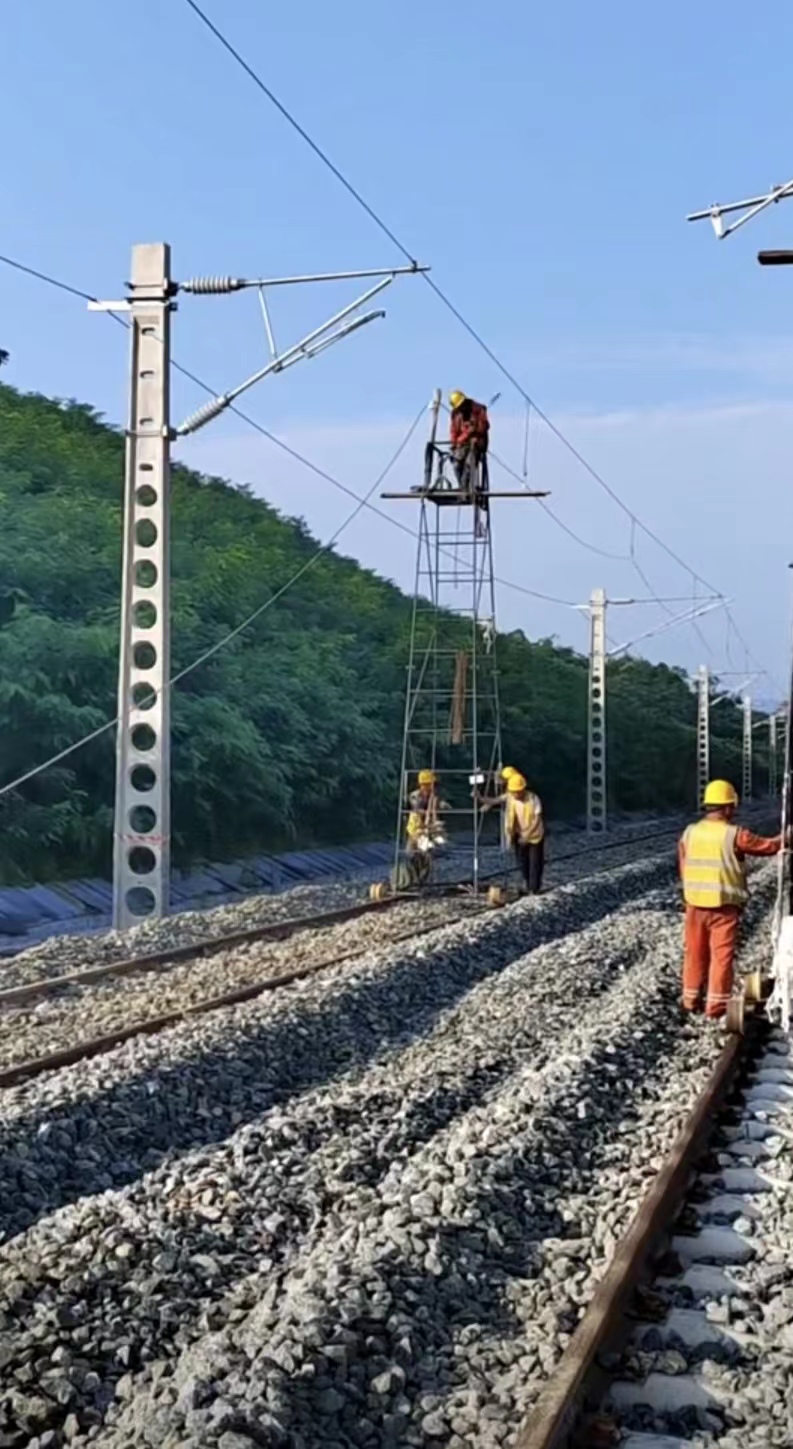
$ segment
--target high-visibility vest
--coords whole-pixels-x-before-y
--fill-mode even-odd
[[[725,821],[705,819],[688,827],[684,834],[683,890],[686,905],[717,909],[726,906],[743,906],[748,898],[745,865],[739,858],[736,850],[737,828]]]
[[[505,832],[509,840],[517,836],[522,844],[540,844],[544,838],[544,826],[541,801],[535,793],[527,792],[525,800],[520,800],[512,796],[508,797],[506,809]]]
[[[409,797],[410,812],[407,820],[406,833],[409,841],[415,840],[435,824],[437,820],[437,798],[434,793],[424,796],[421,791],[413,791]]]

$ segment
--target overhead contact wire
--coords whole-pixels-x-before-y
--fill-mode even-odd
[[[429,273],[424,272],[420,275],[442,303],[529,406],[536,412],[557,439],[630,520],[633,526],[637,527],[682,568],[699,579],[712,593],[723,596],[708,580],[699,575],[634,512],[562,431],[538,405],[512,371],[471,322],[464,315]],[[303,140],[372,221],[412,266],[418,263],[410,250],[305,128],[195,0],[184,0],[191,10],[278,112]]]

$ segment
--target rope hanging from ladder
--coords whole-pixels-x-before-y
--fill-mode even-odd
[[[452,745],[463,744],[465,731],[465,711],[468,671],[468,655],[466,651],[458,651],[456,655],[452,702],[450,713],[449,740]]]

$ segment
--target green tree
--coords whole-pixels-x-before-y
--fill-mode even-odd
[[[395,586],[331,550],[245,632],[187,676],[173,695],[173,819],[175,858],[182,863],[301,845],[381,837],[394,827],[411,603]],[[3,385],[0,389],[0,783],[11,781],[112,718],[115,712],[124,437],[85,404],[22,394]],[[302,520],[284,518],[247,489],[176,466],[173,473],[172,662],[176,672],[207,651],[289,580],[318,548]],[[551,816],[579,815],[584,801],[587,662],[575,652],[515,631],[498,638],[505,758],[524,766],[543,793]],[[13,882],[110,870],[114,736],[111,730],[0,801],[0,879]],[[691,803],[696,703],[682,672],[628,658],[609,666],[610,802],[615,809],[662,809]],[[740,766],[740,717],[732,703],[714,710],[714,764],[737,780]],[[451,634],[465,648],[467,633],[450,621]]]

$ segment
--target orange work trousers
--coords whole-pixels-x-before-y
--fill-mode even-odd
[[[725,1015],[733,984],[734,963],[741,913],[739,907],[706,908],[687,905],[685,917],[685,953],[683,973],[683,1007],[690,1011],[701,1010],[704,996],[706,1017],[716,1018]]]

